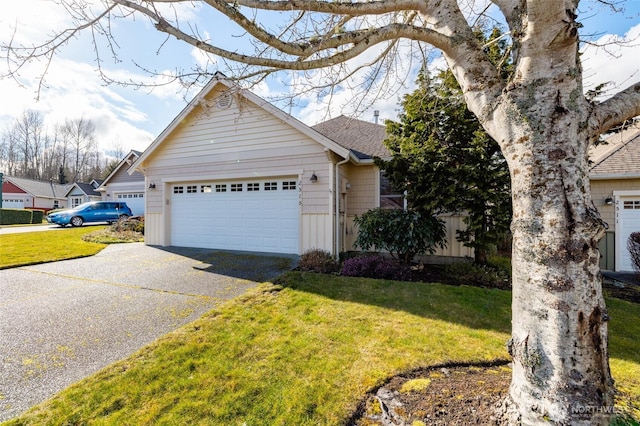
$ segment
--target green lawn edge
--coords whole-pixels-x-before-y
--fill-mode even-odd
[[[81,238],[87,234],[102,230],[104,226],[93,226],[80,228],[7,234],[0,236],[0,269],[5,269],[79,258],[95,255],[108,245],[85,241]]]
[[[366,393],[397,373],[439,364],[484,362],[509,359],[504,344],[509,337],[511,292],[502,290],[341,277],[309,273],[291,272],[283,275],[275,284],[267,283],[213,310],[199,319],[163,337],[129,357],[72,386],[5,425],[105,424],[300,425],[343,425]],[[619,390],[618,408],[639,417],[640,410],[640,305],[609,298],[611,368]]]

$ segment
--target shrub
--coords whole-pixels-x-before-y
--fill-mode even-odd
[[[503,256],[493,255],[495,256],[489,256],[487,260],[487,266],[488,266],[510,277],[512,272],[511,260],[509,257]]]
[[[129,231],[136,232],[144,235],[144,216],[139,218],[129,218],[121,219],[116,222],[112,225],[112,231],[116,232],[120,232]]]
[[[494,288],[506,289],[511,287],[510,277],[508,272],[504,270],[498,270],[489,266],[479,265],[466,262],[456,262],[444,266],[444,272],[448,275],[455,278],[459,284],[463,284]]]
[[[339,268],[339,264],[331,255],[328,251],[317,249],[310,249],[302,254],[299,260],[298,266],[300,270],[304,271],[322,273],[331,273],[338,272]]]
[[[366,250],[372,249],[388,251],[392,256],[406,265],[418,254],[434,254],[436,246],[444,248],[446,241],[446,233],[444,222],[435,217],[429,216],[422,216],[419,212],[394,209],[393,210],[377,208],[367,211],[361,216],[355,217],[355,223],[358,227],[358,235],[354,245]]]
[[[346,260],[341,271],[341,275],[347,276],[385,279],[396,280],[409,280],[412,275],[408,266],[404,265],[393,259],[387,259],[377,255],[370,255],[352,258]]]
[[[636,272],[640,273],[640,232],[634,232],[630,234],[630,235],[627,241],[627,248],[629,251],[631,258],[632,265]]]

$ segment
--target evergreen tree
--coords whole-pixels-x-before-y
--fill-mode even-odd
[[[410,207],[426,215],[457,212],[465,214],[466,230],[457,232],[457,239],[475,250],[475,263],[486,264],[488,250],[497,244],[508,231],[511,218],[510,181],[508,167],[497,143],[485,132],[475,116],[468,110],[461,90],[452,73],[448,70],[440,72],[434,79],[424,70],[418,77],[418,89],[405,97],[402,103],[403,109],[399,122],[387,121],[387,132],[389,137],[384,143],[394,157],[389,161],[377,160],[396,191],[406,191]],[[494,63],[508,73],[509,69],[501,42],[487,43],[487,50]],[[498,30],[494,30],[490,39],[498,40],[501,34]]]

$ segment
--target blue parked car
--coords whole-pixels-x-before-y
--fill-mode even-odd
[[[125,203],[119,202],[106,202],[101,201],[97,202],[90,202],[82,204],[72,209],[49,214],[46,218],[48,222],[64,226],[70,224],[75,227],[81,226],[85,223],[96,222],[107,222],[111,223],[121,219],[130,217],[132,213],[130,209]]]

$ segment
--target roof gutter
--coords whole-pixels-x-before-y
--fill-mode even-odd
[[[608,173],[610,174],[601,174],[589,175],[589,179],[592,180],[605,180],[618,179],[622,180],[629,179],[640,179],[640,174],[626,174],[622,173],[618,174],[612,173]]]

